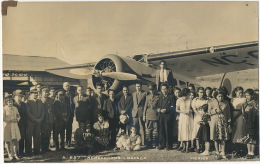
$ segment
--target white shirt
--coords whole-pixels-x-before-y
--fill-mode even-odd
[[[167,80],[167,73],[166,69],[161,69],[160,74],[160,82],[166,82]]]

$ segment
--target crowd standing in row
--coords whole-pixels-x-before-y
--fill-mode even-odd
[[[213,150],[218,159],[226,158],[226,153],[236,152],[236,155],[245,156],[249,159],[254,158],[256,152],[258,152],[256,148],[259,142],[259,122],[258,93],[251,89],[244,90],[242,87],[236,87],[233,92],[231,99],[225,87],[221,87],[217,89],[199,87],[196,92],[193,86],[181,89],[177,87],[173,88],[171,77],[171,71],[165,69],[165,62],[161,61],[161,71],[156,72],[156,84],[148,84],[149,92],[142,91],[142,85],[139,81],[135,85],[136,91],[130,94],[127,86],[122,87],[122,96],[116,97],[114,90],[108,90],[108,96],[102,92],[104,87],[100,84],[96,84],[96,94],[88,87],[85,95],[82,86],[78,86],[75,95],[70,90],[70,86],[68,82],[63,83],[63,89],[56,90],[45,86],[37,86],[31,89],[28,99],[22,94],[21,90],[15,90],[12,96],[6,96],[4,110],[4,121],[6,124],[4,130],[4,140],[7,146],[9,159],[17,159],[21,156],[30,156],[49,151],[51,136],[53,134],[54,143],[56,151],[65,149],[65,145],[71,148],[72,128],[74,113],[79,126],[74,135],[75,142],[75,148],[79,150],[87,149],[90,154],[95,149],[102,150],[111,148],[114,150],[131,150],[136,151],[144,148],[149,149],[156,148],[160,150],[164,149],[168,150],[175,149],[179,150],[184,153],[188,153],[194,151],[202,155],[211,155]]]

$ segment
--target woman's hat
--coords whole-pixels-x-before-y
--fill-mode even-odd
[[[127,124],[129,121],[129,116],[126,114],[121,114],[119,117],[120,122],[123,124]]]

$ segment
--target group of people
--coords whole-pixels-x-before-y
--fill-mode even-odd
[[[4,130],[4,140],[7,146],[9,159],[17,159],[21,156],[30,156],[34,153],[35,155],[49,151],[51,135],[52,133],[56,151],[65,149],[65,142],[67,147],[71,147],[72,129],[74,114],[79,125],[74,134],[75,148],[81,150],[86,148],[90,154],[94,148],[101,150],[112,148],[114,151],[119,150],[130,150],[135,151],[139,150],[157,148],[158,150],[167,149],[165,150],[177,149],[184,153],[196,152],[202,155],[211,155],[213,149],[218,159],[226,158],[226,152],[236,152],[237,155],[245,156],[249,159],[253,158],[257,152],[256,148],[259,142],[259,122],[258,93],[252,89],[245,90],[241,87],[236,87],[233,92],[231,98],[225,87],[215,88],[205,87],[198,87],[196,92],[192,85],[182,89],[174,86],[171,81],[171,71],[165,69],[166,62],[162,61],[161,66],[162,70],[157,72],[156,77],[156,84],[148,84],[148,92],[143,91],[141,82],[136,82],[134,92],[130,94],[128,86],[123,86],[121,92],[117,96],[115,91],[110,89],[104,95],[102,84],[96,84],[96,94],[91,88],[87,88],[85,94],[82,86],[77,86],[76,95],[71,91],[69,82],[65,82],[62,89],[55,90],[46,86],[36,86],[30,90],[30,95],[27,99],[23,99],[24,96],[20,90],[15,90],[12,96],[6,96],[4,107],[4,121],[6,124]]]

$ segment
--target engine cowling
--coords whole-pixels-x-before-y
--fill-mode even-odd
[[[104,88],[104,91],[106,91],[109,89],[117,90],[118,89],[120,85],[120,81],[114,79],[109,77],[103,76],[102,77],[102,73],[107,72],[124,72],[123,65],[123,61],[119,56],[111,54],[106,56],[97,63],[96,64],[94,67],[94,71],[102,71],[101,76],[98,76],[92,75],[92,81],[93,85],[95,88],[96,90],[96,84],[99,83],[103,84]]]

